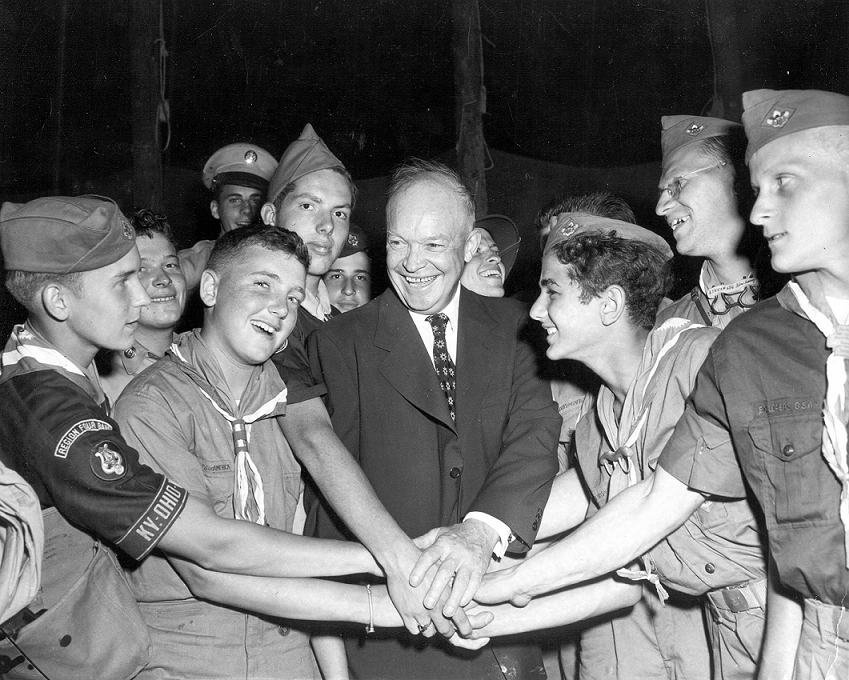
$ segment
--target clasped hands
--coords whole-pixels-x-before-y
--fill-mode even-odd
[[[467,614],[466,609],[474,607],[472,600],[490,563],[493,548],[498,539],[495,531],[478,520],[469,520],[452,526],[434,529],[413,541],[413,549],[405,552],[393,569],[386,569],[389,594],[408,631],[430,637],[438,632],[455,645],[475,650],[487,643],[489,638],[470,639],[474,631],[483,627],[492,620],[492,613],[483,611]]]

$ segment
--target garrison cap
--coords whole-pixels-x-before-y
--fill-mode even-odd
[[[582,213],[562,213],[557,216],[557,221],[550,233],[545,249],[546,253],[556,244],[567,240],[577,234],[593,232],[611,232],[615,231],[617,236],[625,239],[641,241],[655,247],[669,260],[673,257],[672,250],[663,238],[649,230],[634,224],[613,219]]]
[[[343,164],[329,149],[310,124],[306,124],[299,138],[290,144],[281,158],[276,170],[270,180],[267,200],[272,203],[287,185],[308,174],[321,170],[335,167],[344,168]]]
[[[213,190],[216,185],[227,184],[255,188],[265,192],[268,188],[269,181],[277,166],[277,162],[270,153],[258,146],[244,143],[234,143],[218,149],[205,164],[203,172],[203,182],[207,189]]]
[[[97,196],[45,197],[22,204],[4,203],[0,211],[0,241],[6,269],[40,273],[65,274],[92,270],[107,266],[121,259],[135,246],[135,232],[130,223],[111,199]]]
[[[485,230],[489,233],[499,250],[500,257],[505,269],[505,279],[510,272],[517,258],[521,238],[514,222],[507,216],[492,213],[475,221],[474,227]]]
[[[743,93],[743,113],[742,118],[748,140],[746,159],[747,164],[756,151],[773,140],[789,134],[819,127],[849,125],[849,97],[835,93],[817,90],[785,90],[781,91],[762,89]]]
[[[338,258],[344,258],[359,252],[367,252],[369,244],[367,235],[362,228],[355,224],[351,223],[349,227],[349,231],[348,236],[340,254]]]
[[[742,126],[738,123],[718,118],[684,115],[676,115],[674,116],[663,116],[661,120],[662,129],[661,140],[663,159],[666,160],[671,153],[681,147],[713,137],[728,136],[736,130],[742,132]]]

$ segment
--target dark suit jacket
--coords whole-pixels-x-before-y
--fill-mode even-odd
[[[456,426],[452,421],[430,357],[405,307],[391,289],[367,305],[337,317],[313,332],[308,341],[311,366],[327,389],[327,405],[337,434],[360,464],[385,507],[409,536],[419,535],[434,527],[458,523],[470,509],[487,513],[506,523],[518,538],[509,549],[521,552],[533,543],[557,467],[556,453],[560,421],[548,384],[539,379],[533,353],[517,336],[528,318],[522,305],[512,300],[481,297],[462,288],[460,296],[456,366]],[[361,677],[420,677],[452,677],[460,671],[434,668],[427,672],[424,658],[419,658],[407,668],[392,668],[388,659],[380,665],[375,649],[366,654],[386,674]],[[343,529],[327,508],[318,511],[317,535],[337,538]],[[475,671],[470,677],[492,677]]]

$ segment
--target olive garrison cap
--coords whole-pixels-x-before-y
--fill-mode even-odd
[[[671,248],[663,238],[649,230],[634,224],[613,219],[578,212],[576,213],[561,213],[557,215],[557,220],[549,235],[545,250],[549,251],[554,245],[567,240],[577,234],[596,232],[616,232],[616,236],[626,239],[641,241],[655,247],[664,255],[667,260],[672,259],[673,255]]]
[[[282,156],[276,170],[270,180],[267,198],[268,202],[273,202],[284,188],[290,183],[295,181],[308,174],[321,170],[335,167],[344,168],[343,164],[329,149],[310,124],[306,124],[299,138],[290,144]]]
[[[748,140],[748,146],[746,152],[746,163],[763,146],[783,136],[797,132],[820,127],[849,125],[849,97],[837,93],[815,90],[785,90],[781,91],[761,89],[744,93],[742,118]]]
[[[521,239],[519,232],[514,222],[507,216],[496,214],[491,214],[475,221],[474,227],[486,230],[490,235],[498,248],[501,261],[505,269],[505,279],[510,272],[515,262],[518,252]]]
[[[227,184],[255,188],[265,192],[268,188],[269,181],[277,166],[277,162],[270,153],[258,146],[244,143],[234,143],[218,149],[205,164],[203,172],[203,182],[207,189],[213,190],[216,185]]]
[[[349,227],[349,232],[345,243],[338,258],[344,258],[359,252],[367,252],[369,245],[368,238],[364,230],[356,224],[351,223]]]
[[[44,197],[22,204],[4,203],[0,211],[0,243],[6,269],[40,273],[65,274],[93,270],[110,265],[124,257],[135,245],[135,231],[113,200],[97,196],[74,197]]]
[[[663,116],[661,120],[662,129],[661,138],[662,153],[664,162],[671,153],[681,147],[713,137],[727,136],[736,130],[742,131],[742,126],[738,123],[719,118],[685,115],[676,115],[674,116]]]

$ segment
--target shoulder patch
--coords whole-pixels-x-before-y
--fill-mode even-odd
[[[90,465],[93,473],[99,478],[105,481],[116,481],[125,476],[127,470],[125,464],[124,457],[120,451],[120,447],[116,442],[107,439],[99,442],[93,449],[90,455]]]
[[[54,452],[54,457],[66,458],[73,443],[81,436],[86,433],[113,429],[111,425],[104,421],[96,419],[87,419],[78,422],[69,429],[62,437],[59,441]]]

